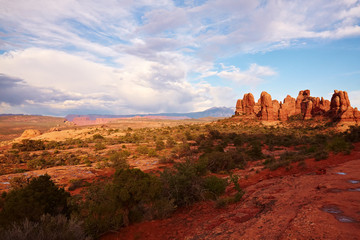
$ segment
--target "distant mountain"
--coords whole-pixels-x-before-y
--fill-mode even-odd
[[[82,118],[86,117],[90,120],[95,120],[99,118],[125,118],[138,117],[136,116],[143,117],[151,117],[158,116],[169,117],[173,117],[177,119],[186,119],[191,118],[195,119],[207,117],[229,117],[233,115],[234,115],[234,108],[222,107],[214,107],[201,112],[179,113],[170,113],[148,114],[143,114],[121,115],[104,115],[94,114],[82,115],[70,114],[65,117],[68,121],[73,121],[75,117],[76,118]]]
[[[230,116],[234,115],[234,108],[222,107],[215,107],[211,108],[201,112],[180,113],[179,114],[179,115],[183,115],[188,117],[198,119],[198,118],[211,117],[232,117]]]
[[[0,114],[0,116],[24,116],[24,114]]]

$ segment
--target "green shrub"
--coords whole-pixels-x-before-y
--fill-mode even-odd
[[[235,190],[237,190],[237,192],[234,197],[233,201],[235,202],[239,202],[245,193],[246,192],[242,189],[241,188],[238,182],[239,177],[236,175],[230,175],[230,180],[234,185]]]
[[[160,151],[161,150],[165,148],[165,144],[164,141],[163,141],[159,139],[158,140],[157,139],[155,143],[156,145],[156,150]]]
[[[103,143],[99,142],[98,141],[95,145],[95,150],[97,151],[101,150],[106,149],[106,147]]]
[[[201,162],[207,162],[207,168],[212,172],[218,172],[220,171],[234,169],[235,165],[234,161],[230,154],[223,152],[215,151],[213,152],[207,153],[201,156],[200,161]]]
[[[350,141],[351,142],[359,142],[360,140],[360,126],[356,125],[357,126],[350,126],[349,130],[345,133],[345,136],[346,140]]]
[[[293,154],[286,152],[285,153],[281,155],[279,159],[275,159],[274,157],[267,158],[264,162],[265,167],[273,171],[281,167],[283,167],[287,166],[291,163],[291,159],[293,156]]]
[[[18,177],[14,177],[10,179],[10,185],[11,189],[15,190],[16,189],[20,189],[24,187],[29,184],[29,179],[28,179],[24,176],[20,176]]]
[[[288,118],[288,121],[291,122],[303,120],[303,116],[300,112],[299,114],[293,115]]]
[[[211,130],[210,129],[209,134],[212,139],[220,139],[221,137],[221,133],[217,130],[213,129],[215,130]]]
[[[67,191],[66,193],[63,188],[58,188],[50,179],[50,175],[44,175],[32,179],[29,184],[21,188],[10,191],[6,196],[2,210],[0,213],[0,223],[7,224],[24,220],[26,218],[32,221],[39,221],[41,215],[46,214],[54,215],[63,214],[68,215],[70,211],[67,204],[67,200],[70,195]]]
[[[350,151],[353,147],[351,143],[346,141],[344,137],[338,136],[336,136],[328,140],[327,145],[328,149],[337,153],[342,152],[346,152]]]
[[[33,169],[40,169],[44,168],[49,165],[46,160],[46,159],[41,156],[39,156],[37,157],[32,159],[27,162],[27,164],[28,168]]]
[[[174,169],[166,169],[161,173],[160,177],[163,185],[165,197],[169,199],[174,199],[174,205],[179,206],[189,205],[199,200],[204,198],[205,190],[203,186],[203,179],[199,176],[197,166],[188,160],[183,163],[178,163],[174,165]]]
[[[70,180],[70,186],[68,187],[68,191],[73,191],[84,186],[85,182],[84,179],[73,179],[75,180]]]
[[[183,143],[181,144],[176,146],[176,150],[177,150],[179,156],[181,157],[190,156],[192,153],[190,146],[188,143]]]
[[[13,149],[17,149],[20,151],[32,151],[45,150],[46,147],[43,141],[41,140],[33,140],[25,139],[20,143],[14,143],[12,146]]]
[[[314,154],[315,156],[315,160],[318,161],[326,159],[330,156],[329,155],[328,150],[327,152],[324,148],[323,150],[318,151]]]
[[[185,131],[184,136],[185,134],[185,139],[189,141],[194,139],[190,132],[191,131]]]
[[[216,198],[224,193],[227,185],[227,181],[226,179],[222,179],[215,176],[209,176],[204,179],[204,187],[212,196]]]
[[[149,148],[145,145],[141,145],[137,147],[136,150],[139,154],[148,154],[149,150]]]
[[[138,169],[119,169],[115,172],[112,183],[105,184],[102,182],[92,184],[86,191],[85,200],[78,199],[79,208],[76,215],[83,220],[85,224],[86,231],[93,236],[96,237],[105,232],[111,230],[116,230],[123,226],[127,226],[128,224],[142,219],[147,209],[151,209],[155,201],[161,197],[161,188],[160,181],[155,177],[143,172]]]
[[[175,146],[176,144],[175,140],[171,137],[169,137],[166,141],[166,147],[171,148]]]
[[[113,182],[113,190],[118,203],[123,209],[123,220],[126,227],[130,222],[130,218],[133,210],[141,203],[145,203],[150,202],[158,197],[160,193],[161,189],[161,185],[157,178],[153,177],[149,174],[145,173],[138,169],[118,169],[114,175]]]
[[[111,155],[110,155],[109,159],[112,164],[112,167],[117,168],[125,168],[129,167],[127,160],[127,159],[130,155],[130,152],[126,150],[124,150],[116,152]]]
[[[258,141],[253,141],[255,142],[251,142],[251,148],[247,151],[247,155],[253,160],[258,160],[263,158],[264,157],[262,152],[261,149],[261,143]]]
[[[93,137],[94,142],[96,140],[104,140],[105,139],[102,135],[98,134],[94,134]]]
[[[86,190],[84,200],[80,199],[72,199],[75,203],[72,205],[79,205],[78,209],[74,213],[75,217],[80,218],[84,223],[85,232],[94,237],[97,237],[102,234],[110,230],[116,230],[123,226],[123,215],[121,209],[113,195],[112,190],[111,184],[107,184],[103,182],[97,182],[90,185]]]
[[[176,209],[176,205],[174,203],[174,199],[169,199],[165,197],[160,197],[154,201],[151,206],[147,214],[149,215],[148,218],[149,219],[161,219],[169,217]]]
[[[149,148],[148,155],[150,157],[157,157],[158,155],[156,151],[156,150],[151,148],[150,150]]]

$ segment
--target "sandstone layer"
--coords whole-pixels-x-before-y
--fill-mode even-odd
[[[301,90],[296,99],[289,95],[282,101],[272,100],[272,96],[263,90],[257,103],[255,103],[254,96],[250,93],[245,93],[243,99],[237,100],[235,115],[240,116],[245,115],[252,116],[265,121],[286,121],[293,117],[294,118],[306,120],[316,118],[327,118],[335,122],[341,122],[360,123],[360,113],[357,108],[351,107],[350,101],[346,91],[342,91],[334,90],[334,93],[330,101],[323,98],[313,97],[310,94],[310,90]]]

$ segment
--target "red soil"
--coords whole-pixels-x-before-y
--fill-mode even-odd
[[[351,155],[331,155],[328,160],[316,161],[309,159],[305,161],[306,166],[300,166],[296,163],[288,170],[281,168],[275,171],[264,170],[258,173],[254,171],[242,170],[237,172],[249,175],[247,179],[243,178],[239,182],[246,192],[241,201],[221,209],[216,209],[211,201],[198,203],[189,208],[180,209],[168,219],[150,221],[136,224],[122,229],[117,233],[112,233],[102,237],[102,240],[143,239],[151,240],[170,239],[283,239],[360,239],[360,181],[360,153],[360,143],[357,143]],[[231,194],[234,190],[230,188],[227,194]],[[337,173],[347,173],[343,175]]]

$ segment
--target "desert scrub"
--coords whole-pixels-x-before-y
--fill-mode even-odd
[[[175,146],[176,144],[175,140],[171,137],[168,137],[166,141],[166,146],[167,148],[171,148]]]
[[[334,136],[334,137],[328,140],[327,143],[327,148],[332,151],[336,153],[342,152],[345,153],[350,153],[354,146],[343,137],[341,136]]]
[[[97,142],[94,147],[96,151],[100,151],[101,150],[106,149],[106,147],[103,143],[99,142]]]
[[[215,176],[207,178],[203,178],[206,173],[206,168],[205,166],[188,159],[184,162],[180,163],[176,163],[172,169],[166,169],[160,174],[160,178],[162,182],[163,188],[163,193],[165,198],[169,199],[173,199],[175,206],[188,206],[192,204],[197,201],[205,199],[209,194],[213,196],[219,196],[223,191],[226,184],[225,180],[219,179]]]
[[[12,146],[13,149],[17,149],[20,151],[32,151],[45,150],[45,143],[41,140],[33,140],[25,139],[20,143],[14,143]]]
[[[148,152],[148,156],[151,157],[157,157],[158,155],[157,151],[155,149],[151,148],[150,148]]]
[[[32,159],[27,162],[27,167],[31,169],[42,169],[48,166],[50,166],[52,165],[48,163],[45,158],[41,156],[38,156]]]
[[[12,190],[6,195],[0,214],[0,225],[8,225],[14,222],[18,222],[28,218],[31,221],[39,221],[41,216],[44,214],[49,214],[53,216],[60,214],[64,214],[68,216],[71,213],[67,203],[67,200],[71,195],[62,188],[58,188],[50,179],[50,175],[44,175],[32,179],[29,183],[22,187]]]
[[[215,176],[209,176],[204,179],[204,188],[208,191],[210,198],[215,199],[216,199],[225,192],[226,187],[228,183],[226,179],[222,179]]]
[[[352,142],[359,142],[360,140],[360,126],[356,125],[357,126],[350,126],[350,127],[344,134],[346,140]]]
[[[242,189],[241,188],[238,182],[239,181],[239,177],[236,175],[234,175],[230,174],[229,177],[230,182],[234,184],[234,187],[237,192],[232,196],[217,198],[215,205],[216,208],[222,208],[228,205],[229,204],[235,203],[240,201],[245,193],[246,192]]]
[[[150,149],[146,146],[148,145],[141,145],[137,147],[136,150],[139,154],[144,154],[142,155],[148,154],[149,150]]]
[[[145,214],[161,196],[161,184],[158,178],[143,172],[138,169],[130,169],[118,169],[114,175],[111,183],[98,182],[94,183],[86,189],[85,200],[77,199],[77,203],[79,207],[76,211],[75,215],[84,221],[86,231],[92,236],[97,237],[103,233],[110,230],[116,230],[123,226],[127,226],[131,223],[139,221],[143,218]]]
[[[318,161],[326,159],[329,157],[329,152],[325,149],[321,149],[323,150],[320,150],[314,153],[315,160]]]
[[[100,134],[94,134],[92,138],[94,141],[100,140],[101,141],[106,139]]]
[[[85,179],[72,179],[71,181],[70,179],[70,184],[68,188],[68,191],[73,191],[84,186],[87,183],[83,180]]]
[[[174,163],[174,160],[175,156],[171,156],[171,155],[169,156],[160,156],[159,159],[159,163],[162,164]]]
[[[163,140],[159,139],[157,140],[156,140],[155,144],[156,146],[156,150],[159,151],[160,151],[165,148],[165,144]]]
[[[86,236],[86,234],[82,226],[82,223],[74,219],[68,219],[65,215],[60,215],[52,216],[48,214],[41,216],[39,221],[36,222],[26,219],[18,223],[14,223],[12,226],[7,229],[2,231],[2,235],[0,238],[2,240],[46,240],[53,239],[82,240],[90,240],[91,238]]]
[[[127,159],[130,155],[130,152],[126,150],[123,150],[115,152],[109,156],[109,161],[111,162],[111,166],[115,168],[125,168],[129,167],[127,160]]]

